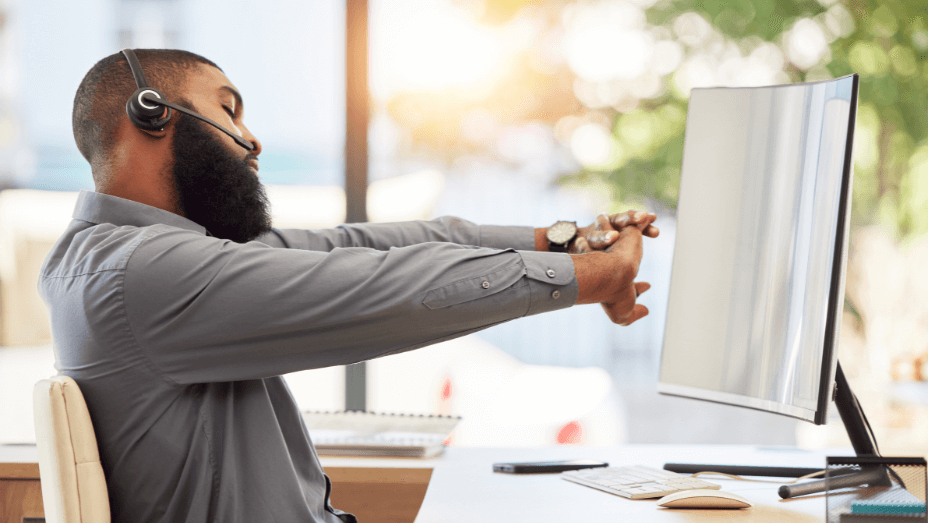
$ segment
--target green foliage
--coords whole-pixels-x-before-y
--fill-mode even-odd
[[[589,169],[578,175],[563,177],[562,182],[587,184],[596,179],[605,180],[611,187],[614,200],[614,210],[619,211],[629,207],[642,206],[643,200],[650,199],[670,208],[674,208],[678,197],[680,169],[682,163],[683,133],[685,128],[686,106],[680,101],[666,96],[660,99],[650,101],[632,112],[616,115],[613,134],[623,154],[620,162],[612,168],[598,170]]]
[[[822,6],[814,0],[779,1],[775,0],[679,0],[672,2],[662,2],[647,12],[649,21],[655,25],[669,25],[680,13],[693,12],[702,14],[718,29],[724,34],[736,38],[751,36],[757,36],[765,40],[772,41],[789,28],[791,21],[801,16],[810,16],[822,12]]]
[[[697,13],[744,53],[764,42],[786,49],[789,32],[800,19],[812,19],[828,34],[829,48],[821,63],[806,70],[788,62],[783,66],[783,81],[801,82],[856,73],[860,74],[860,98],[855,145],[855,181],[852,207],[854,224],[883,223],[901,237],[928,234],[928,0],[661,0],[645,12],[648,25],[660,39],[677,39],[675,23],[682,14]],[[565,64],[538,69],[538,51],[528,51],[512,58],[507,74],[488,96],[476,97],[449,92],[427,96],[412,92],[393,99],[387,110],[408,131],[410,151],[450,160],[461,154],[495,154],[493,137],[475,139],[454,129],[476,110],[486,112],[503,126],[529,121],[547,122],[554,128],[566,119],[605,122],[612,128],[613,149],[609,161],[561,178],[561,182],[607,187],[617,206],[649,199],[674,208],[679,184],[687,94],[674,89],[675,71],[662,78],[666,89],[631,106],[584,107],[576,94],[579,80]],[[537,49],[543,49],[552,36],[563,34],[565,14],[578,4],[589,4],[593,0],[485,0],[485,23],[504,24],[519,16],[532,18],[546,28],[538,33]],[[684,55],[694,51],[683,41]]]
[[[853,195],[853,219],[856,224],[883,223],[902,237],[928,233],[928,6],[920,1],[848,0],[840,3],[852,14],[855,31],[830,43],[831,58],[825,65],[832,76],[841,76],[855,72],[861,75],[860,108],[856,138],[855,185]],[[724,35],[735,40],[756,37],[776,44],[798,19],[820,17],[828,9],[816,0],[681,0],[660,3],[647,12],[649,23],[671,29],[675,19],[682,13],[695,12],[706,18]],[[619,169],[602,174],[617,187],[613,193],[624,199],[652,198],[672,207],[675,203],[682,146],[682,127],[678,136],[663,136]],[[806,81],[808,73],[790,65],[787,71],[796,81]],[[619,115],[620,122],[640,114]],[[621,126],[614,136],[622,141]],[[661,107],[649,104],[654,111]]]
[[[928,233],[928,197],[922,188],[928,187],[928,173],[924,167],[926,160],[921,156],[913,155],[917,147],[928,146],[928,35],[925,25],[927,9],[918,2],[891,2],[883,4],[874,1],[856,2],[854,12],[858,21],[858,31],[846,39],[835,42],[832,47],[842,51],[828,67],[858,69],[861,73],[861,103],[872,105],[879,116],[878,121],[871,124],[871,133],[879,156],[872,173],[876,187],[871,201],[855,201],[863,212],[871,209],[871,214],[856,213],[861,222],[881,222],[895,229],[900,236]],[[878,212],[872,214],[874,206]]]

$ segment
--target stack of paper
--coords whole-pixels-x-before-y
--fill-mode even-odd
[[[344,456],[380,456],[414,458],[425,458],[437,455],[443,451],[447,437],[461,419],[457,417],[427,415],[386,414],[361,411],[340,411],[336,412],[304,412],[303,417],[317,452],[321,455]]]

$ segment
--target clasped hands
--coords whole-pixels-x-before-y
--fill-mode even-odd
[[[650,288],[650,283],[635,281],[641,261],[643,249],[642,237],[656,238],[660,232],[652,223],[657,219],[655,214],[635,210],[613,215],[600,215],[592,225],[578,229],[577,235],[568,251],[572,256],[579,288],[578,304],[591,303],[600,303],[611,321],[620,325],[627,326],[649,314],[647,307],[636,303],[636,298]]]

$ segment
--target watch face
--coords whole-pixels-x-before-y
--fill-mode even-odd
[[[565,244],[569,241],[576,235],[577,229],[575,223],[562,221],[556,223],[549,228],[546,235],[548,240],[552,243],[557,244]]]

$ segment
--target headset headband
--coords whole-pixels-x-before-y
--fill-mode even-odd
[[[127,48],[121,51],[126,58],[128,62],[136,84],[137,88],[140,89],[148,87],[141,65],[132,49]]]
[[[122,49],[122,53],[126,58],[136,84],[137,88],[128,101],[126,107],[128,117],[137,127],[149,130],[160,130],[171,118],[171,109],[178,111],[205,122],[213,126],[229,136],[239,145],[249,151],[255,150],[255,144],[231,132],[212,120],[194,111],[167,101],[165,96],[157,90],[149,87],[146,81],[141,65],[132,49]]]

